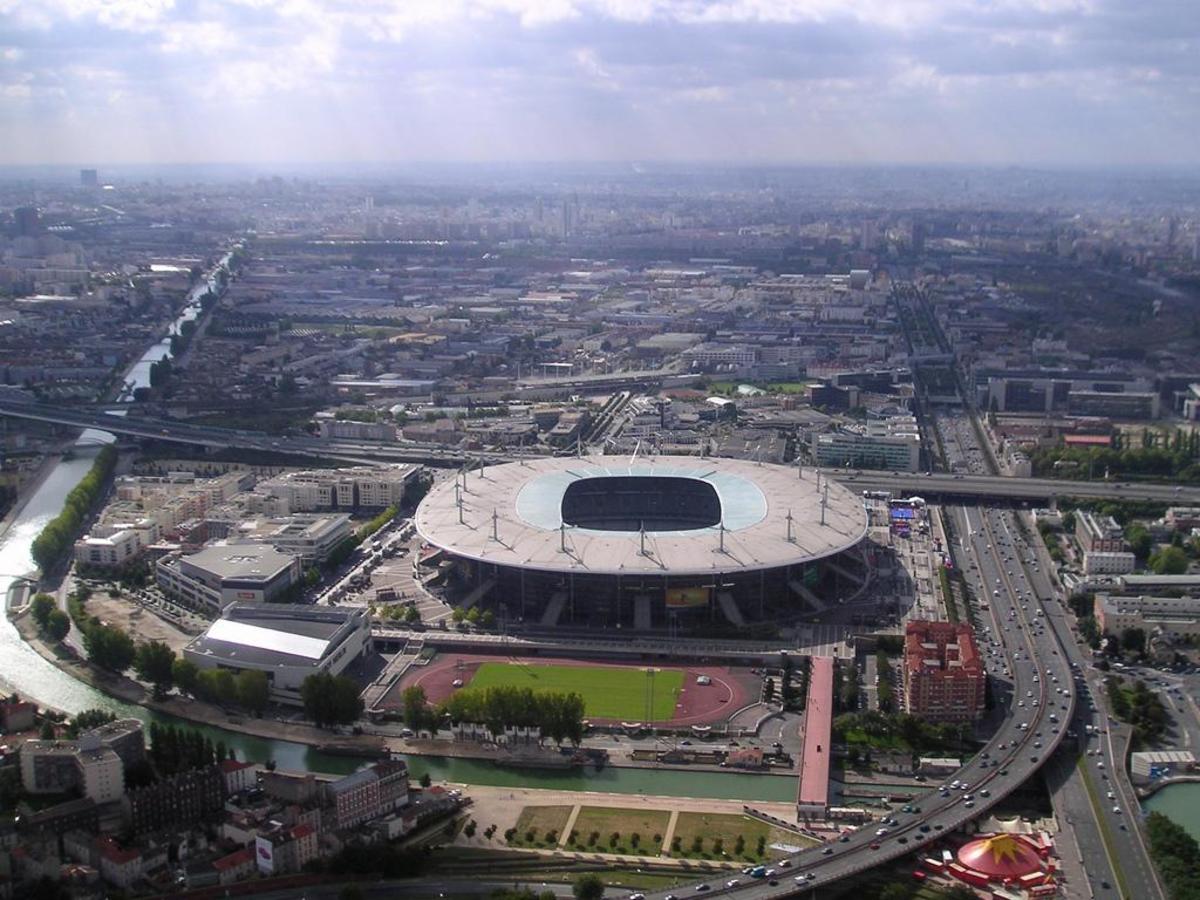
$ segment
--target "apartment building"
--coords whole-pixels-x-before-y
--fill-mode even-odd
[[[986,672],[971,628],[968,624],[928,621],[910,621],[906,627],[903,671],[905,708],[910,713],[935,722],[975,722],[983,712]]]

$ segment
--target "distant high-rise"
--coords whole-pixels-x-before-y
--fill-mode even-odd
[[[29,237],[36,236],[40,231],[40,218],[38,208],[30,206],[17,208],[14,212],[15,229],[17,236],[24,236]]]
[[[573,233],[575,225],[575,210],[573,204],[568,200],[563,200],[561,210],[561,220],[560,225],[561,233],[561,237],[565,238],[569,236]]]
[[[98,171],[95,169],[80,169],[80,182],[82,187],[91,189],[98,187],[99,183],[98,176]]]
[[[878,243],[878,233],[876,220],[867,219],[863,221],[861,228],[860,247],[865,250],[870,250],[875,248]]]
[[[911,227],[911,245],[913,253],[921,256],[925,251],[926,227],[922,221],[918,220],[914,220]]]

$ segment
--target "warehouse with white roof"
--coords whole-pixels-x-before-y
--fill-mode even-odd
[[[184,656],[202,669],[257,670],[267,673],[272,701],[301,705],[300,686],[309,675],[324,673],[339,675],[352,670],[370,648],[370,619],[366,608],[324,608],[291,605],[232,603],[208,629],[185,648]]]

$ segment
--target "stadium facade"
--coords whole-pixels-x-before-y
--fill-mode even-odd
[[[502,623],[659,631],[698,631],[717,624],[752,627],[755,622],[790,620],[818,613],[860,592],[869,576],[860,547],[868,526],[862,498],[812,470],[717,458],[657,456],[643,458],[611,457],[557,458],[511,463],[459,474],[432,489],[416,511],[415,527],[427,545],[424,562],[438,565],[443,590],[456,605],[492,609]]]

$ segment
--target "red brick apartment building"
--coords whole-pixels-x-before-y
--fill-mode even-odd
[[[908,712],[934,722],[971,722],[979,719],[984,707],[986,672],[971,628],[968,624],[928,621],[910,621],[906,629],[904,659],[904,689],[905,707]]]

